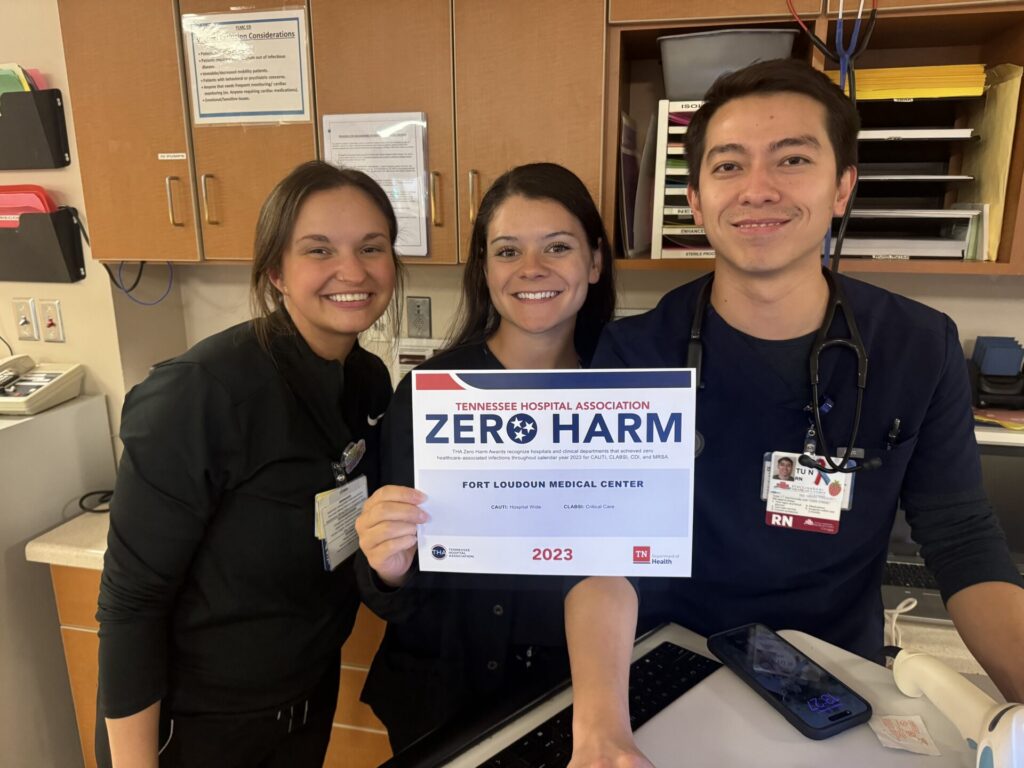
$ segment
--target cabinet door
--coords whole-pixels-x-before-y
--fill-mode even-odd
[[[93,630],[84,630],[72,627],[60,627],[61,632],[83,757],[86,768],[96,768],[95,743],[96,707],[98,680],[98,655],[99,645],[97,632]]]
[[[599,200],[603,110],[604,2],[600,0],[505,0],[499,3],[482,0],[454,0],[456,120],[460,242],[460,254],[467,254],[473,216],[480,197],[500,174],[517,165],[541,161],[559,162],[577,174],[587,186],[595,200]]]
[[[879,0],[878,6],[880,11],[910,9],[924,13],[934,10],[940,10],[950,8],[980,6],[993,6],[1014,4],[1014,0]],[[837,16],[841,3],[837,0],[829,0],[826,4],[827,11],[830,16]],[[847,13],[857,5],[850,0],[842,5]]]
[[[260,206],[276,183],[297,165],[316,158],[316,130],[312,120],[304,123],[288,123],[192,125],[192,134],[204,256],[208,260],[251,260],[255,228]],[[231,5],[227,0],[180,0],[181,14],[229,12]],[[245,12],[264,10],[281,10],[281,0],[249,0],[244,6]]]
[[[427,117],[427,161],[433,187],[432,214],[428,228],[429,250],[428,257],[408,257],[407,263],[453,263],[457,262],[452,63],[450,0],[381,0],[339,3],[335,0],[311,0],[312,35],[316,76],[316,97],[318,124],[322,128],[323,115],[345,113],[401,112],[425,112]]]
[[[173,0],[60,0],[59,7],[77,149],[85,197],[84,219],[91,238],[93,256],[100,260],[195,261],[199,258],[196,228],[196,211],[185,114]]]
[[[788,18],[789,13],[785,3],[780,0],[720,0],[712,4],[701,0],[609,0],[609,23],[650,22],[756,17],[761,18],[781,17]],[[822,0],[794,0],[794,6],[798,13],[805,18],[820,13]]]

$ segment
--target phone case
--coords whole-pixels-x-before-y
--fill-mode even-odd
[[[854,691],[845,683],[765,625],[753,623],[711,635],[707,640],[708,649],[725,665],[775,709],[804,736],[816,740],[826,739],[852,727],[868,721],[872,715],[871,704]],[[753,626],[760,626],[780,642],[806,658],[810,664],[822,670],[837,680],[850,695],[863,703],[865,707],[865,711],[825,727],[816,727],[805,721],[776,699],[772,694],[765,690],[747,668],[737,661],[728,650],[728,638],[736,634],[745,633]]]

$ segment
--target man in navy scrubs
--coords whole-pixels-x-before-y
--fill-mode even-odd
[[[566,599],[566,622],[574,684],[574,767],[648,766],[632,740],[626,699],[629,660],[638,611],[643,624],[669,619],[705,635],[752,621],[805,631],[863,656],[878,659],[883,640],[880,586],[889,534],[899,500],[962,638],[1009,700],[1024,701],[1024,590],[983,490],[964,359],[954,322],[940,312],[856,280],[826,276],[821,267],[822,242],[833,217],[842,215],[855,184],[858,119],[855,107],[824,75],[793,59],[759,63],[718,80],[688,128],[689,201],[718,256],[704,309],[698,305],[709,276],[672,291],[651,312],[613,324],[605,332],[592,364],[596,367],[679,367],[687,364],[691,328],[699,315],[702,356],[696,426],[705,446],[695,461],[692,579],[624,579],[592,577],[573,586]],[[814,492],[816,470],[805,467],[804,491],[769,477],[781,457],[826,456],[822,435],[811,429],[812,398],[808,362],[815,338],[836,296],[844,297],[870,361],[853,455],[868,468],[851,477],[833,472],[825,477],[838,499],[827,516],[811,506],[796,515],[770,514],[775,494]],[[858,397],[858,362],[853,350],[839,347],[821,353],[818,403],[829,456],[838,459],[850,443]],[[851,338],[850,323],[840,310],[826,329],[830,338]]]

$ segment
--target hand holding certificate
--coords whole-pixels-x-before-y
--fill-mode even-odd
[[[413,373],[413,430],[417,487],[429,497],[423,507],[432,518],[419,529],[419,564],[423,571],[537,574],[688,576],[690,572],[695,393],[690,370],[417,371]]]

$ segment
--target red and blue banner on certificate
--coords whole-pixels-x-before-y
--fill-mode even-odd
[[[690,369],[648,370],[438,371],[413,372],[413,427],[416,487],[429,496],[424,506],[432,518],[419,531],[419,568],[428,571],[525,574],[689,576],[691,561],[695,390]]]

